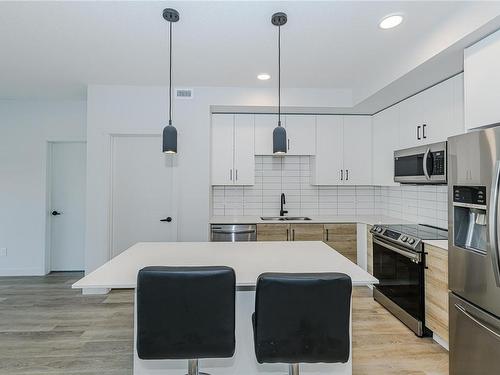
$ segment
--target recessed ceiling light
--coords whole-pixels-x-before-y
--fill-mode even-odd
[[[272,77],[268,74],[266,73],[262,73],[257,76],[257,78],[260,80],[268,80]]]
[[[395,27],[402,23],[403,19],[403,16],[399,14],[393,14],[385,17],[380,21],[379,26],[380,28],[385,29],[390,29]]]

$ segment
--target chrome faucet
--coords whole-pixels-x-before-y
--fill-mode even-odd
[[[280,216],[284,216],[284,215],[289,212],[286,210],[284,210],[284,204],[286,203],[285,199],[285,195],[283,192],[281,195],[281,201]]]

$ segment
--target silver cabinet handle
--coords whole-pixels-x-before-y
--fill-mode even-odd
[[[346,170],[346,180],[349,180],[349,170]]]
[[[478,319],[471,314],[462,306],[458,304],[455,304],[455,308],[458,310],[478,325],[500,339],[500,334],[496,332],[487,326]]]
[[[287,235],[286,233],[287,241],[289,241],[289,230],[287,227],[286,231]]]
[[[489,229],[491,249],[491,257],[493,264],[493,268],[496,282],[497,286],[500,286],[500,266],[499,259],[498,234],[498,200],[500,177],[500,161],[497,159],[495,166],[494,172],[492,180],[492,184],[490,200],[491,209],[489,211]]]
[[[329,239],[329,229],[326,229],[326,240],[328,243]]]
[[[421,126],[419,126],[421,125],[417,126],[417,140],[421,140],[420,132]]]
[[[292,229],[292,241],[295,241],[295,229]]]
[[[288,150],[290,150],[290,139],[288,139]]]
[[[232,173],[232,169],[230,169],[230,180],[232,181],[233,180]]]
[[[341,177],[341,181],[343,181],[343,170],[340,170]]]
[[[425,139],[427,138],[425,131],[427,124],[423,124],[422,127],[422,138]]]
[[[236,168],[235,173],[235,179],[237,182],[238,178],[238,171]]]

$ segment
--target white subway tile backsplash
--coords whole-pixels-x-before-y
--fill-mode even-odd
[[[213,186],[212,191],[212,214],[218,216],[230,215],[275,216],[279,214],[281,192],[285,193],[287,202],[285,206],[290,215],[372,215],[377,214],[390,216],[400,219],[443,227],[447,227],[447,197],[448,191],[446,186],[414,185],[390,186],[314,186],[310,184],[310,156],[287,156],[283,157],[263,156],[255,156],[255,186]]]

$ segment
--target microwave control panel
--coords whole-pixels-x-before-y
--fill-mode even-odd
[[[486,205],[486,186],[453,186],[453,201],[459,203],[471,204],[478,205],[482,205],[482,206]]]
[[[432,152],[433,164],[433,174],[436,175],[445,175],[446,173],[445,168],[446,162],[445,157],[445,153],[444,151],[441,151],[437,152]]]

